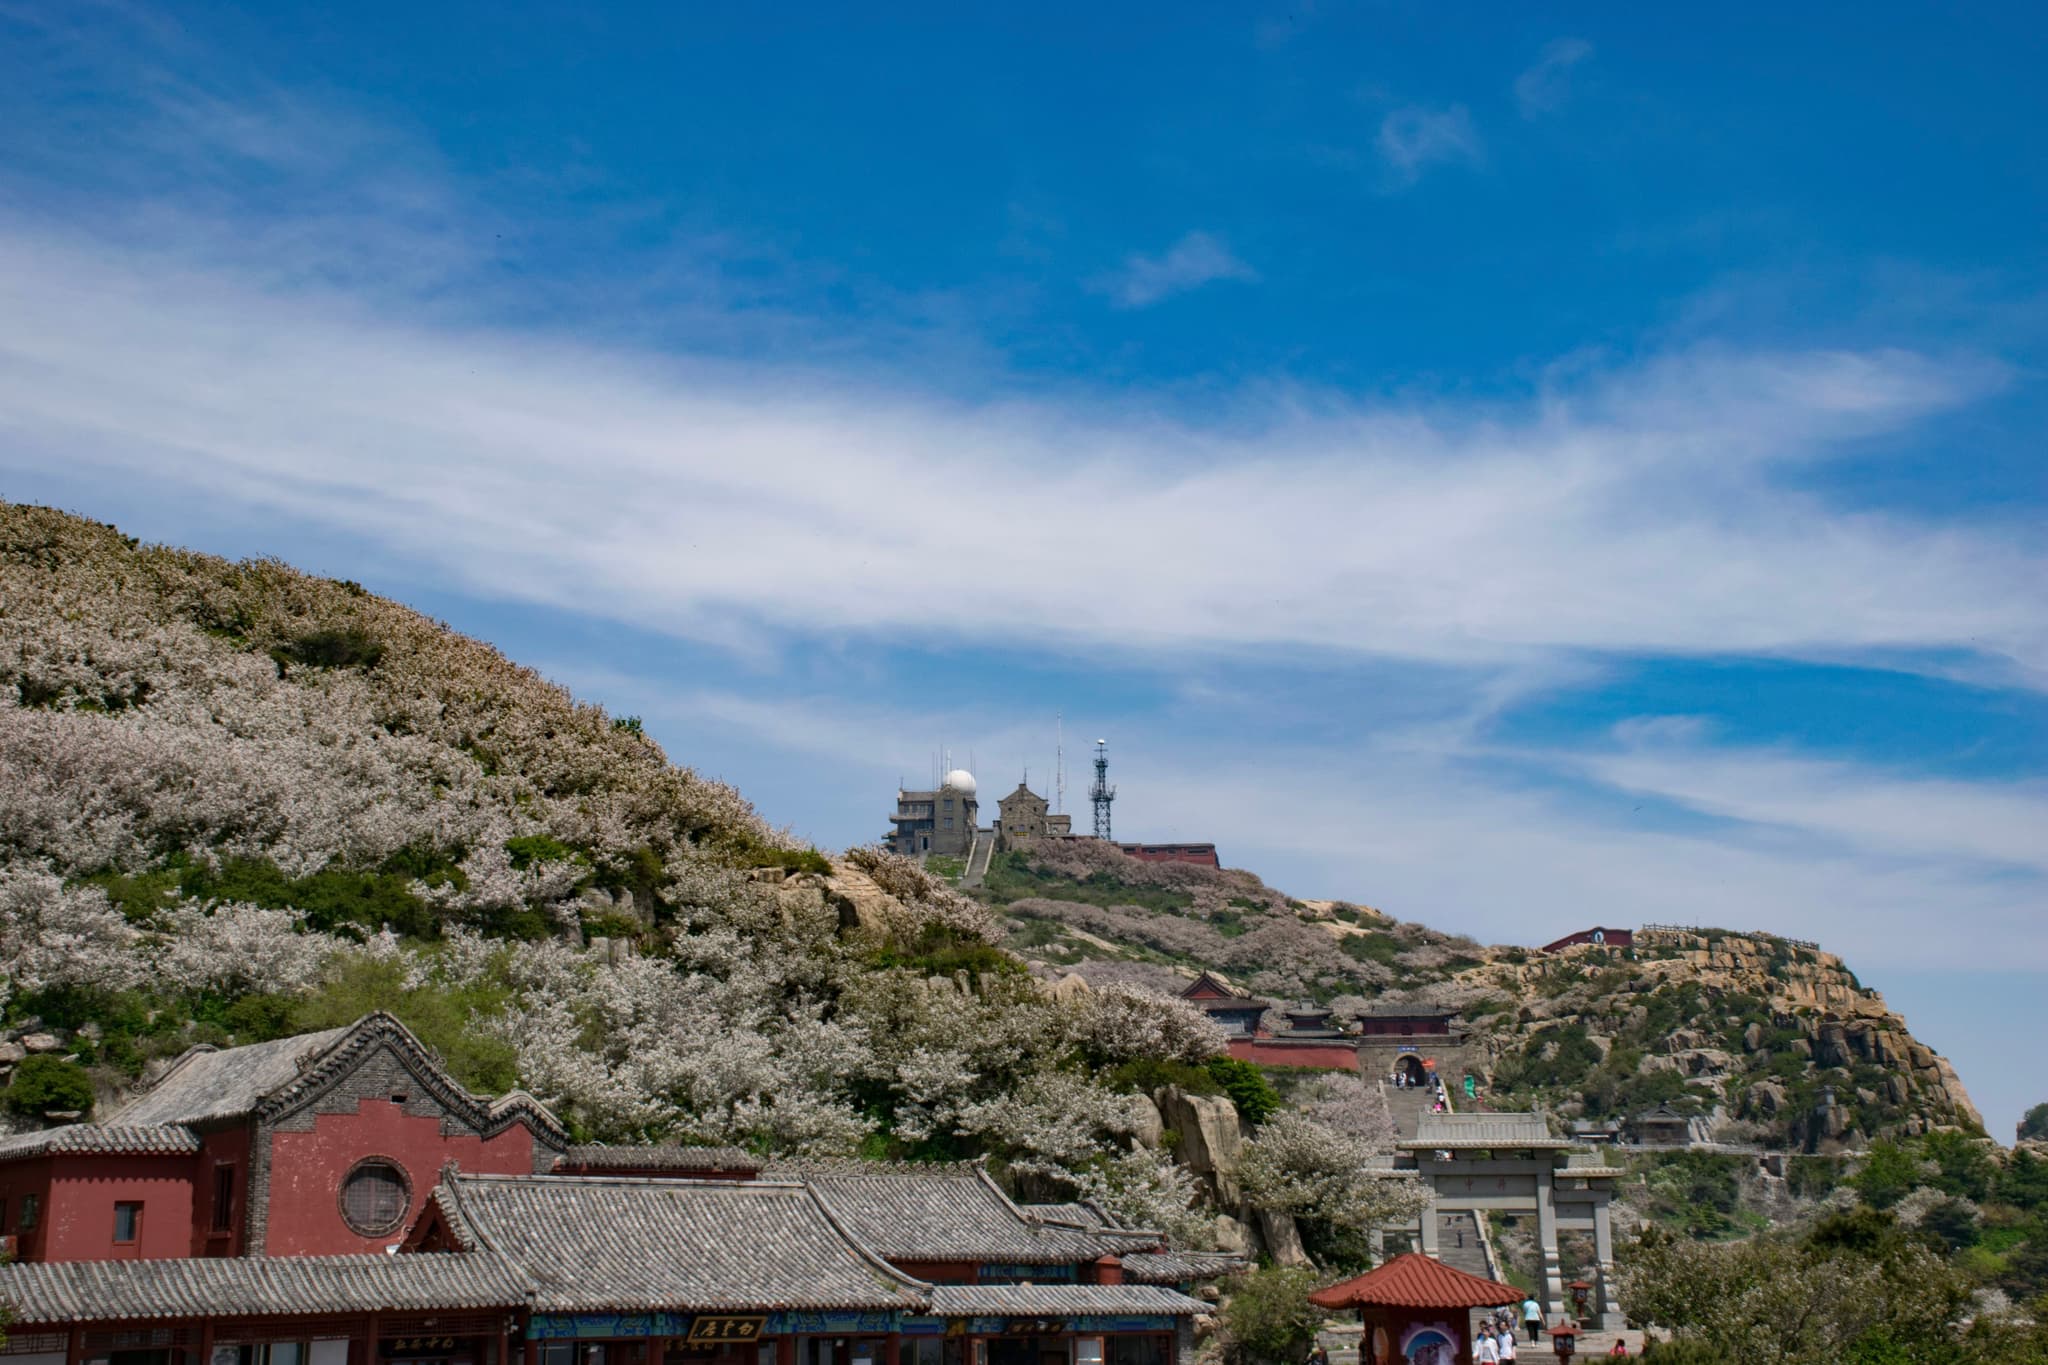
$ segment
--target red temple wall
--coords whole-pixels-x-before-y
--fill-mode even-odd
[[[1264,1065],[1357,1071],[1358,1065],[1356,1046],[1342,1041],[1323,1044],[1285,1044],[1265,1039],[1232,1039],[1226,1044],[1230,1055],[1238,1059]]]
[[[244,1249],[251,1135],[251,1128],[245,1124],[204,1135],[202,1149],[194,1165],[189,1254],[195,1257],[240,1255]],[[213,1204],[215,1169],[223,1163],[232,1166],[234,1192],[227,1233],[216,1232],[213,1226]]]
[[[49,1183],[35,1259],[54,1261],[179,1258],[188,1255],[192,1212],[191,1156],[80,1155],[52,1157]],[[142,1207],[136,1241],[125,1244],[114,1243],[116,1202],[138,1202]],[[18,1204],[11,1200],[10,1216],[18,1217]]]
[[[971,1284],[980,1282],[980,1262],[894,1260],[889,1263],[903,1273],[930,1283],[957,1284]]]
[[[16,1259],[25,1261],[42,1259],[41,1249],[47,1225],[51,1161],[46,1158],[11,1162],[0,1166],[0,1233],[17,1236]],[[34,1195],[40,1207],[38,1224],[34,1229],[19,1230],[19,1222],[24,1196]]]
[[[523,1126],[516,1125],[488,1140],[465,1136],[442,1136],[439,1118],[407,1114],[390,1100],[364,1099],[354,1114],[320,1114],[312,1132],[278,1132],[272,1136],[265,1250],[268,1255],[319,1255],[373,1252],[399,1240],[404,1228],[420,1213],[445,1161],[456,1160],[466,1173],[531,1174],[533,1138]],[[372,1155],[394,1161],[405,1171],[410,1187],[410,1205],[399,1227],[380,1237],[362,1237],[349,1228],[340,1215],[339,1194],[344,1178],[356,1163]]]

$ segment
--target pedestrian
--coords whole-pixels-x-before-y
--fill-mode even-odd
[[[1497,1345],[1499,1358],[1503,1365],[1511,1365],[1517,1358],[1515,1338],[1507,1323],[1503,1322],[1500,1326],[1497,1336]]]
[[[1499,1357],[1497,1343],[1491,1335],[1482,1329],[1476,1336],[1473,1351],[1473,1359],[1476,1365],[1499,1365]]]
[[[1309,1352],[1306,1365],[1329,1365],[1329,1359],[1327,1351],[1321,1342],[1317,1341]]]
[[[1522,1305],[1522,1315],[1525,1328],[1533,1342],[1540,1340],[1542,1328],[1542,1308],[1532,1296],[1525,1299]]]
[[[1630,1353],[1625,1338],[1617,1337],[1609,1353],[1610,1358],[1630,1358]]]

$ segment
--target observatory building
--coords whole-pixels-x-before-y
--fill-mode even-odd
[[[1024,847],[1034,841],[1049,838],[1071,838],[1071,815],[1049,813],[1049,802],[1020,781],[1016,789],[998,802],[999,817],[997,825],[998,847],[1005,851]]]
[[[892,829],[887,841],[891,851],[908,856],[936,855],[964,857],[972,847],[978,827],[978,803],[974,776],[962,768],[946,773],[936,791],[899,789],[896,812],[890,817]]]

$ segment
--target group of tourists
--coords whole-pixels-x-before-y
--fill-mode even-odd
[[[1442,1078],[1432,1073],[1414,1076],[1398,1068],[1390,1074],[1390,1082],[1396,1089],[1424,1089],[1432,1092],[1432,1113],[1444,1113],[1449,1111],[1448,1100]]]
[[[1504,1313],[1495,1313],[1482,1320],[1475,1331],[1472,1358],[1475,1365],[1501,1365],[1517,1360],[1517,1345],[1511,1317]]]

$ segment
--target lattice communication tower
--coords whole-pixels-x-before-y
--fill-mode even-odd
[[[1095,778],[1091,793],[1094,817],[1094,836],[1105,841],[1111,840],[1111,807],[1117,791],[1107,783],[1107,771],[1106,740],[1098,740],[1094,762]]]

